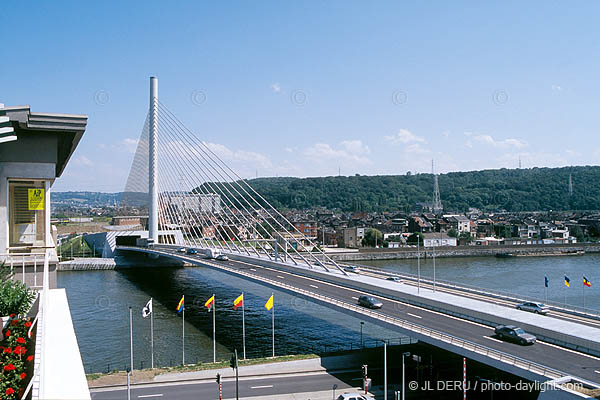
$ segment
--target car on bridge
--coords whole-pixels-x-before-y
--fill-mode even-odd
[[[402,283],[402,279],[400,277],[396,276],[390,276],[386,278],[386,280],[395,282]]]
[[[228,261],[229,259],[227,255],[223,254],[219,254],[216,258],[216,260],[221,261]]]
[[[342,269],[344,269],[344,271],[356,273],[358,274],[360,270],[359,267],[355,266],[348,265],[350,266],[346,266]]]
[[[516,305],[516,309],[535,313],[545,315],[550,311],[550,308],[546,305],[542,303],[532,302],[525,302]]]
[[[500,325],[495,328],[495,333],[497,337],[503,340],[511,341],[517,343],[521,345],[534,344],[537,339],[534,335],[527,333],[522,329],[513,325]]]
[[[375,400],[373,399],[375,398],[370,395],[366,394],[361,394],[357,392],[348,392],[350,393],[345,393],[336,398],[338,399],[336,400]]]
[[[198,254],[198,251],[196,249],[192,248],[188,248],[186,252],[186,254],[190,255],[194,255]]]
[[[367,308],[374,309],[378,309],[382,308],[383,304],[382,302],[378,300],[371,296],[363,295],[359,297],[358,302],[359,305]]]
[[[178,251],[184,253],[186,252],[186,248],[184,247],[181,248],[180,247]]]

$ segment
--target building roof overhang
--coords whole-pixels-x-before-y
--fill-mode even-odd
[[[82,137],[87,125],[88,116],[79,114],[45,113],[31,112],[29,104],[22,106],[15,106],[0,108],[0,116],[8,117],[11,124],[17,135],[22,135],[35,134],[41,132],[48,132],[55,133],[58,139],[57,144],[56,178],[61,175]]]

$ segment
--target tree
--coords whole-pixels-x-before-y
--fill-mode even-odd
[[[458,232],[453,228],[451,228],[447,233],[448,236],[450,237],[457,238],[458,236]]]
[[[408,237],[407,242],[409,244],[417,244],[418,241],[422,246],[423,244],[424,236],[423,234],[419,232],[415,232],[415,233]]]
[[[464,241],[467,243],[471,242],[472,240],[472,238],[469,232],[463,232],[459,235],[459,239]]]
[[[363,246],[374,247],[375,247],[377,243],[378,246],[383,246],[383,236],[382,232],[374,228],[370,228],[366,230],[362,243]]]

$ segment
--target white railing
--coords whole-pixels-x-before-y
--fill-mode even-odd
[[[38,276],[39,268],[43,267],[46,256],[44,253],[16,254],[0,254],[0,265],[2,262],[6,266],[10,267],[10,275],[12,280],[17,279],[27,284],[27,274],[26,269],[30,266],[32,267],[33,275],[31,282],[28,286],[35,289],[41,289],[43,285],[38,285]]]
[[[37,325],[35,344],[34,371],[30,381],[22,397],[26,399],[30,392],[32,393],[32,399],[43,399],[44,376],[45,328],[45,320],[44,315],[48,305],[49,277],[49,259],[48,248],[43,248],[44,253],[18,254],[0,254],[0,263],[10,266],[10,279],[19,279],[26,284],[29,282],[34,283],[28,285],[30,288],[38,290],[37,295],[38,310],[31,327],[28,332],[28,337],[31,337],[31,333]],[[42,268],[42,273],[41,285],[38,285],[38,268]],[[33,278],[28,280],[27,277],[29,273],[25,270],[32,266]]]
[[[432,338],[469,351],[477,353],[530,372],[553,379],[569,375],[558,370],[482,345],[405,320],[374,311],[343,301],[326,296],[315,292],[277,281],[242,270],[229,267],[223,264],[216,263],[203,259],[200,263],[238,275],[242,275],[257,281],[292,292],[298,293],[304,296],[370,317],[402,328],[424,336]],[[141,249],[132,247],[131,249],[146,252],[158,253],[166,256],[192,262],[199,263],[198,259],[193,258],[158,250]]]

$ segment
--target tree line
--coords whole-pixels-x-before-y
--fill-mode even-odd
[[[441,198],[445,211],[465,212],[471,207],[485,211],[504,210],[514,212],[524,211],[569,210],[600,210],[600,166],[581,166],[579,167],[515,169],[505,169],[447,173],[439,175],[439,183]],[[282,177],[252,179],[247,182],[275,207],[282,209],[305,209],[315,207],[337,208],[346,211],[401,211],[408,212],[414,209],[417,203],[431,203],[433,196],[433,176],[429,174],[408,174],[401,175],[366,176],[362,175],[307,178]],[[572,195],[569,191],[569,175],[572,179]]]

